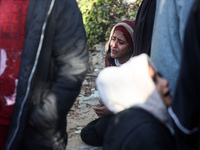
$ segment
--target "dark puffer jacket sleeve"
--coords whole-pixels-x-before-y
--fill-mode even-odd
[[[51,88],[48,93],[42,101],[40,105],[36,106],[31,113],[30,119],[33,123],[36,128],[40,129],[52,129],[59,126],[57,125],[66,120],[66,116],[71,107],[80,91],[80,88],[88,67],[88,52],[86,36],[82,20],[82,15],[79,9],[75,0],[71,0],[65,1],[58,1],[55,9],[59,9],[60,14],[57,14],[56,31],[54,40],[53,55],[55,57],[56,69],[55,78]]]

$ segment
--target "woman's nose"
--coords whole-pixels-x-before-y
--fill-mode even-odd
[[[111,43],[112,48],[113,47],[116,47],[117,45],[117,40],[113,40]]]
[[[169,84],[168,80],[167,80],[163,78],[163,82],[166,87],[170,86],[169,85]]]

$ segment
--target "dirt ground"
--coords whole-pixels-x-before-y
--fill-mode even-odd
[[[67,129],[68,133],[68,142],[67,149],[65,150],[85,150],[102,149],[100,148],[94,147],[87,145],[83,143],[80,137],[80,132],[83,127],[88,123],[98,117],[96,115],[90,106],[85,108],[81,109],[75,109],[75,110],[70,112],[68,116],[68,125]]]
[[[67,127],[68,137],[68,144],[66,150],[100,150],[103,148],[99,147],[93,147],[83,143],[80,137],[80,133],[81,129],[85,126],[91,121],[97,118],[97,116],[91,107],[92,107],[91,105],[87,104],[82,105],[85,107],[80,107],[82,104],[81,105],[78,97],[71,109],[67,117],[67,121],[68,123]],[[88,84],[87,85],[83,85],[80,94],[81,94],[87,97],[88,96],[89,96],[93,93],[90,91],[96,90],[95,83],[95,78],[89,78],[91,77],[84,79],[86,80]]]

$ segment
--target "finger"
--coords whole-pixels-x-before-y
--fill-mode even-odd
[[[95,111],[97,107],[93,106],[92,107]]]
[[[97,111],[102,111],[104,109],[104,105],[103,107],[94,107],[93,109]]]
[[[101,117],[102,116],[101,113],[97,112],[96,113],[98,117]]]
[[[94,108],[95,113],[98,114],[102,113],[102,111],[96,110]]]
[[[104,108],[100,107],[93,107],[94,110],[99,112],[103,111]]]
[[[100,99],[99,102],[101,105],[105,105],[104,104]]]
[[[102,110],[96,109],[94,108],[95,113],[97,114],[101,114],[102,112]]]

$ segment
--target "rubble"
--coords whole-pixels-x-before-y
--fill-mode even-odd
[[[123,0],[123,3],[127,4],[131,4],[136,2],[138,0]]]

